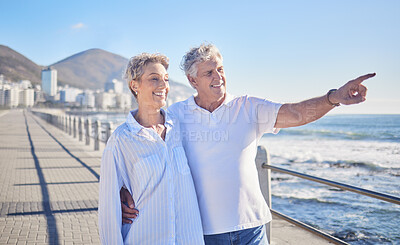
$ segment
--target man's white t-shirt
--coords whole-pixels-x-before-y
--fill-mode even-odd
[[[280,131],[274,128],[278,112],[281,104],[258,98],[246,96],[235,97],[227,94],[223,104],[211,113],[196,104],[193,96],[184,101],[175,103],[169,107],[168,111],[172,113],[179,119],[184,147],[195,185],[202,220],[204,235],[224,233],[256,227],[271,221],[271,214],[260,189],[255,160],[258,142],[264,133],[276,133]]]

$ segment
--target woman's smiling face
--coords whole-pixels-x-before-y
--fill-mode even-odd
[[[139,106],[150,106],[158,109],[166,105],[166,101],[169,90],[168,74],[165,68],[162,64],[158,63],[148,63],[144,68],[144,72],[139,81],[133,80],[131,84],[131,88],[137,93],[137,99]]]

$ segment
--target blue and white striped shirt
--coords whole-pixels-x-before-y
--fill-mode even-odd
[[[102,244],[204,244],[200,214],[194,186],[190,170],[181,141],[181,137],[178,122],[163,111],[165,117],[166,134],[165,141],[152,129],[144,128],[133,118],[137,110],[130,112],[125,123],[118,127],[111,136],[104,151],[101,164],[101,172],[99,198],[99,231]],[[137,209],[139,209],[140,215],[130,224],[122,224],[122,218],[119,191],[124,184],[132,195]]]

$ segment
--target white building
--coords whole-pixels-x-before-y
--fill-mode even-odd
[[[115,108],[116,106],[116,94],[114,93],[102,92],[95,94],[96,107],[104,110],[106,109]]]
[[[82,91],[82,90],[77,88],[71,87],[71,88],[67,86],[62,89],[61,88],[60,95],[60,101],[63,102],[76,102],[76,97],[83,92]]]
[[[20,89],[16,86],[12,86],[11,88],[7,89],[5,89],[5,106],[13,107],[17,107],[19,104],[19,97]]]
[[[95,107],[95,97],[92,91],[87,90],[87,91],[84,92],[77,95],[76,98],[76,102],[80,104],[82,106],[93,108]]]
[[[42,88],[45,93],[50,96],[56,96],[57,92],[57,70],[51,68],[51,67],[47,67],[49,68],[42,70]]]
[[[4,91],[8,90],[4,87],[6,86],[1,86],[0,91],[0,106],[5,106],[6,104],[6,92]]]
[[[32,84],[31,81],[27,80],[20,80],[19,82],[21,90],[22,89],[28,89],[32,88]]]
[[[121,93],[116,95],[116,107],[122,109],[130,109],[132,105],[132,95],[130,94],[125,93]]]
[[[34,104],[34,90],[30,88],[22,90],[21,90],[19,94],[20,96],[19,101],[19,105],[26,107],[32,107]]]
[[[111,92],[111,90],[115,92],[113,93],[119,94],[123,93],[124,85],[123,87],[124,83],[123,82],[116,79],[111,79],[113,80],[106,83],[105,84],[105,92]]]

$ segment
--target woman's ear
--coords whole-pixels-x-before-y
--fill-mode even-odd
[[[131,80],[129,88],[137,94],[138,90],[137,92],[138,88],[138,82],[135,80]]]

